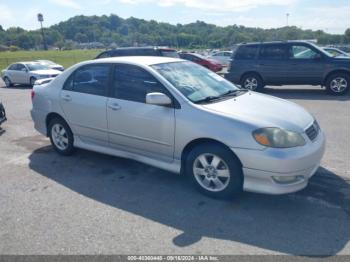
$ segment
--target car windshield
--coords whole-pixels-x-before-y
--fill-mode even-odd
[[[158,64],[151,66],[157,71],[187,98],[194,103],[207,102],[225,97],[226,95],[234,93],[240,90],[234,85],[222,77],[203,67],[187,61],[177,62]]]
[[[38,60],[39,63],[46,65],[55,65],[57,64],[53,62],[48,60]]]
[[[179,58],[179,57],[178,53],[174,50],[161,50],[162,55],[166,57]]]
[[[31,63],[29,64],[30,63],[26,64],[26,65],[30,71],[44,70],[51,69],[47,66],[39,63]]]

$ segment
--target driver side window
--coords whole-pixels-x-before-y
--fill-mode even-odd
[[[153,92],[159,92],[167,95],[170,97],[168,90],[153,76],[145,70],[137,66],[131,65],[121,64],[115,65],[112,87],[112,97],[119,99],[132,101],[135,102],[146,103],[146,94]]]
[[[291,51],[290,56],[291,59],[312,59],[316,58],[319,54],[310,48],[306,46],[302,45],[292,45],[290,51]]]

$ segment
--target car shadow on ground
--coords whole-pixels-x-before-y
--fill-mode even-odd
[[[6,85],[1,85],[0,83],[0,88],[16,89],[32,89],[32,86],[28,85],[21,85],[17,84],[13,86],[9,87],[4,86]]]
[[[350,99],[350,92],[344,95],[339,96],[329,95],[326,91],[325,89],[317,88],[312,89],[308,88],[304,89],[300,88],[292,88],[288,87],[286,88],[266,87],[263,92],[266,94],[279,97],[284,99],[288,99],[311,100],[316,100],[345,101],[349,101]]]
[[[350,239],[350,186],[348,181],[321,167],[306,189],[298,193],[280,196],[272,196],[248,193],[244,193],[238,198],[228,201],[210,199],[196,192],[187,182],[185,177],[170,173],[130,160],[79,150],[71,157],[62,157],[57,155],[49,145],[35,149],[29,157],[30,162],[29,167],[39,174],[89,198],[114,207],[179,230],[184,232],[172,239],[163,239],[179,247],[185,247],[199,242],[203,237],[238,242],[273,251],[295,255],[326,256],[334,255],[343,249]]]

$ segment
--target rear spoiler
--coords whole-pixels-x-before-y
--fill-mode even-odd
[[[35,85],[41,85],[46,84],[51,82],[54,78],[46,78],[42,79],[39,79],[35,81]]]

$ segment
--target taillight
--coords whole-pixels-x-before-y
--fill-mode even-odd
[[[33,99],[35,95],[35,93],[33,89],[31,92],[31,99]]]

